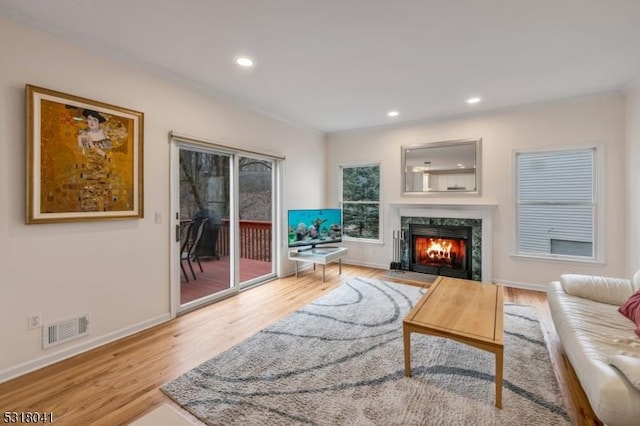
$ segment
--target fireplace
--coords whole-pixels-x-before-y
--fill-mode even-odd
[[[471,279],[472,275],[471,267],[472,249],[472,228],[464,226],[449,226],[428,224],[416,224],[410,223],[408,240],[410,253],[409,269],[413,271],[436,275],[440,275],[460,278]]]
[[[390,202],[391,209],[389,219],[385,224],[391,228],[401,230],[402,234],[399,259],[401,269],[409,271],[412,249],[409,234],[409,224],[416,224],[461,227],[472,227],[470,270],[472,280],[490,283],[494,281],[492,264],[493,250],[493,216],[497,205],[493,204],[462,203],[450,204],[442,204],[422,202],[404,202]],[[388,249],[391,255],[392,249],[397,250],[395,246]]]

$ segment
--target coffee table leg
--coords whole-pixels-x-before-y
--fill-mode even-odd
[[[411,343],[410,338],[410,332],[409,328],[405,325],[403,325],[404,350],[405,375],[407,377],[411,377],[411,358],[410,347]]]
[[[496,359],[495,371],[496,389],[496,400],[495,404],[497,408],[502,408],[502,399],[503,377],[503,349],[501,348],[495,353]]]

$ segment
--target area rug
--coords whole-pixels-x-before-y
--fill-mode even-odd
[[[402,319],[426,290],[418,287],[376,280],[355,278],[273,325],[163,386],[162,390],[172,399],[209,425],[427,425],[496,424],[511,425],[570,424],[548,354],[534,308],[520,305],[505,305],[504,327],[505,332],[503,409],[495,408],[494,355],[451,340],[412,333],[412,378],[404,377]]]

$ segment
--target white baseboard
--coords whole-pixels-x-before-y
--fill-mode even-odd
[[[506,287],[522,289],[542,292],[546,292],[546,285],[544,285],[529,283],[517,282],[505,280],[494,279],[492,282]],[[342,263],[345,264],[368,267],[385,270],[389,269],[389,264],[382,264],[349,260],[343,259]],[[312,264],[307,264],[297,270],[300,272],[312,268]],[[292,269],[287,276],[291,276],[295,273]]]
[[[4,382],[17,377],[63,360],[95,348],[128,336],[168,321],[172,318],[168,313],[159,316],[116,331],[84,342],[79,343],[61,350],[9,368],[0,371],[0,383]]]
[[[299,263],[298,268],[298,273],[308,270],[311,270],[313,267],[313,263],[309,263],[307,262],[303,263],[301,262],[297,262]],[[295,271],[294,267],[292,267],[286,269],[284,277],[288,277],[294,275],[295,275]]]
[[[389,269],[389,264],[381,264],[366,262],[357,261],[349,260],[343,260],[343,264],[355,265],[358,266],[369,267],[378,269],[387,270]]]
[[[366,262],[357,261],[342,259],[342,265],[352,265],[359,266],[368,267],[385,270],[389,270],[389,264],[381,264]],[[304,263],[298,267],[298,272],[302,272],[307,270],[311,270],[313,267],[313,263]],[[292,268],[286,271],[284,276],[287,277],[295,274],[295,270]],[[327,267],[331,266],[337,266],[337,263],[334,262],[327,265]]]
[[[516,288],[537,291],[546,292],[546,285],[534,284],[509,281],[505,280],[500,280],[496,279],[492,281],[496,284],[502,285],[506,287]]]

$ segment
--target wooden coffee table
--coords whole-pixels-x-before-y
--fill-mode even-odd
[[[474,281],[445,277],[439,277],[403,320],[405,376],[411,377],[411,346],[410,333],[415,332],[452,339],[495,354],[495,381],[496,387],[495,406],[502,409],[503,359],[504,340],[503,335],[503,286],[481,283]]]

